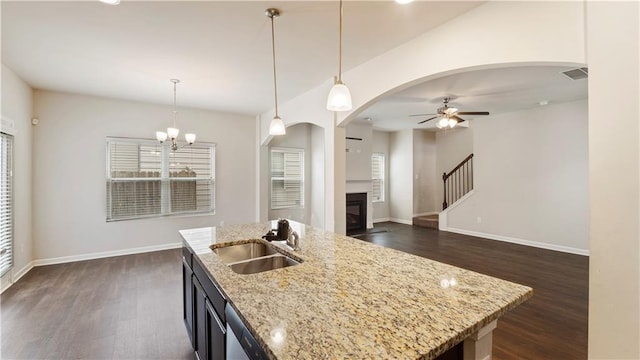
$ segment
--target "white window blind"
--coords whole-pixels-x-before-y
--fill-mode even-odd
[[[107,221],[178,214],[214,211],[215,157],[215,144],[199,143],[172,151],[166,143],[162,145],[151,140],[107,138]]]
[[[297,207],[304,207],[304,149],[271,149],[271,209],[279,209]]]
[[[373,153],[372,156],[372,202],[379,202],[384,201],[384,190],[385,158],[383,153]]]
[[[4,275],[13,265],[13,136],[4,133],[0,133],[0,276]]]

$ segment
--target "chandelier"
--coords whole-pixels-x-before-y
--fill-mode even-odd
[[[174,151],[178,150],[179,147],[177,143],[177,139],[180,131],[176,126],[177,115],[178,113],[176,105],[176,87],[180,80],[176,79],[169,79],[173,84],[173,91],[174,95],[173,104],[173,126],[167,128],[166,132],[162,131],[156,131],[156,139],[162,144],[168,137],[171,141],[171,149]],[[192,145],[195,141],[197,135],[193,133],[185,133],[185,140],[188,145]]]

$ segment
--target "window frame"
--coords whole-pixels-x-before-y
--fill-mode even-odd
[[[269,150],[269,207],[271,210],[294,209],[304,209],[305,205],[305,148],[281,147],[271,147]],[[300,178],[295,178],[283,176],[281,177],[273,177],[273,152],[286,153],[299,153],[301,159]],[[300,181],[300,205],[292,205],[278,206],[274,207],[273,200],[273,182],[276,181]]]
[[[15,158],[15,132],[11,129],[2,129],[0,132],[2,136],[6,136],[11,142],[11,147],[9,156],[10,160],[10,165],[8,170],[9,192],[8,190],[9,204],[9,211],[10,221],[9,225],[10,229],[10,237],[8,240],[8,244],[9,248],[8,251],[10,258],[7,266],[3,268],[0,267],[0,277],[8,273],[13,267],[15,258],[14,254],[15,236],[15,227],[14,186]],[[4,256],[6,256],[3,253],[0,257]],[[0,151],[4,151],[2,148]],[[0,243],[2,243],[1,238]]]
[[[372,183],[372,203],[377,203],[385,201],[385,180],[386,158],[385,153],[381,152],[373,152],[371,158],[372,164],[372,173],[371,177]],[[376,178],[373,172],[373,161],[376,156],[381,158],[380,162],[380,166],[381,170],[380,173],[380,177]],[[376,200],[374,196],[373,186],[373,182],[377,180],[381,181],[380,182],[380,197]]]
[[[211,154],[211,164],[210,162],[211,175],[209,178],[187,177],[170,177],[171,163],[170,154],[172,151],[170,147],[170,142],[159,143],[157,140],[138,138],[120,137],[106,137],[106,144],[105,191],[106,207],[105,205],[106,217],[106,222],[165,217],[201,215],[215,215],[216,207],[215,194],[216,196],[216,178],[215,174],[216,156],[216,143],[203,142],[199,142],[194,146],[198,148],[208,147]],[[160,182],[160,213],[156,213],[147,215],[139,215],[124,217],[112,218],[109,210],[111,207],[110,202],[112,200],[106,187],[112,182],[127,181],[148,181],[155,180]],[[139,145],[153,146],[160,150],[160,177],[140,177],[124,178],[112,177],[111,170],[111,144],[116,142],[125,143],[131,143]],[[181,211],[171,211],[171,185],[173,181],[202,181],[205,180],[211,182],[210,189],[210,201],[209,208],[205,210]],[[189,148],[183,147],[177,150],[179,152]]]

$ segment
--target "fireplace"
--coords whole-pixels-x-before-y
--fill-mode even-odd
[[[366,232],[367,216],[367,192],[363,193],[346,193],[346,227],[347,235],[352,235]]]

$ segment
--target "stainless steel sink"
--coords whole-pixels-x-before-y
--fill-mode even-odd
[[[283,268],[299,264],[300,263],[286,256],[280,255],[274,255],[237,263],[229,265],[234,272],[241,274],[253,274],[276,269]]]
[[[278,251],[273,245],[262,242],[258,239],[252,242],[234,245],[216,245],[212,246],[212,251],[227,265],[235,272],[239,274],[253,274],[282,268],[300,264],[300,262]]]
[[[258,242],[250,243],[220,247],[213,249],[213,252],[217,254],[224,263],[228,264],[275,254],[279,253],[273,248],[270,245]]]

